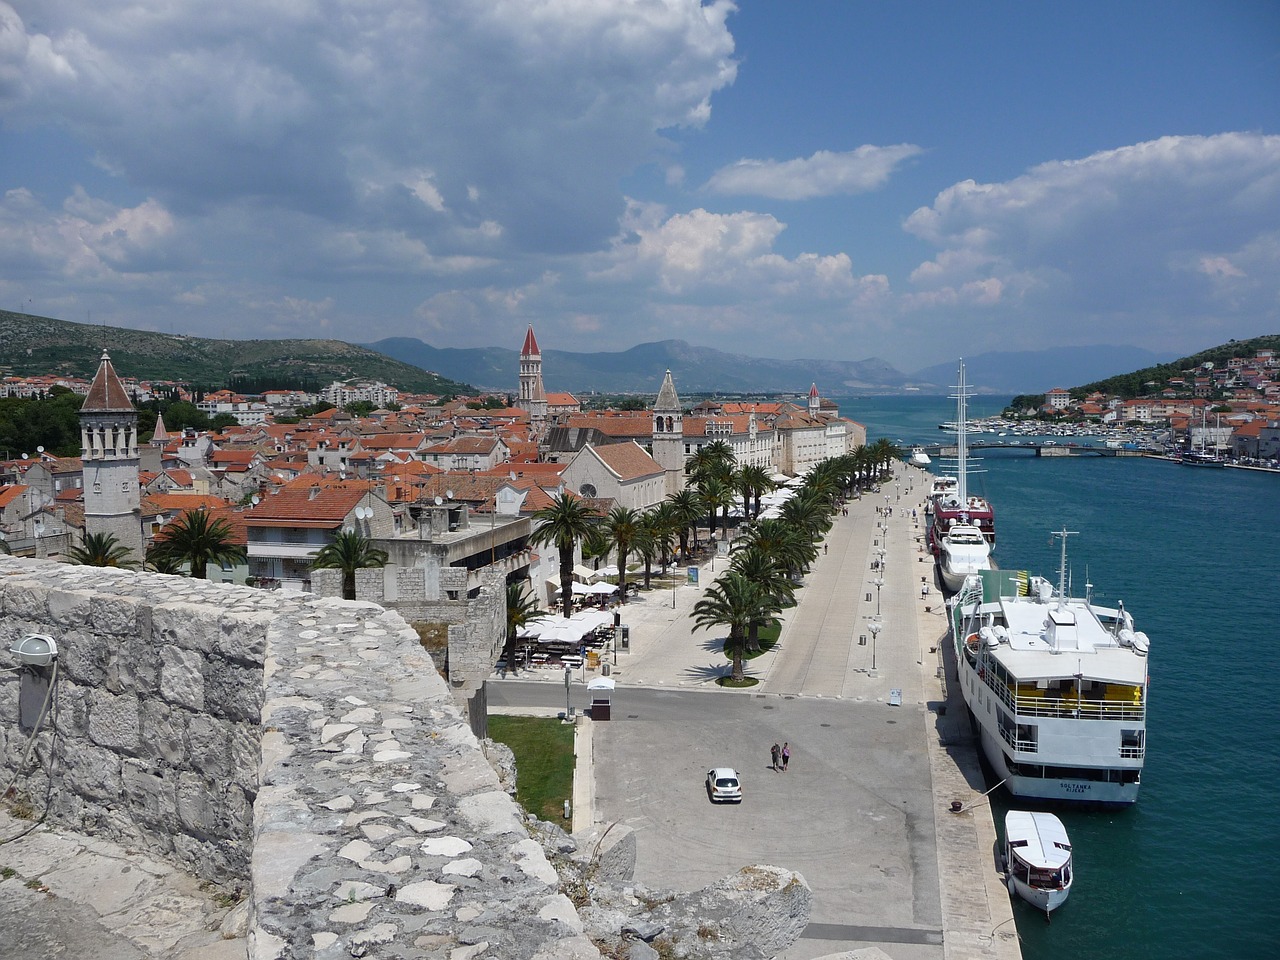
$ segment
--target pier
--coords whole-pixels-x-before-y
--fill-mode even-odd
[[[966,448],[970,451],[986,450],[1009,451],[1031,454],[1038,457],[1060,457],[1083,456],[1112,457],[1144,457],[1148,453],[1140,449],[1128,449],[1064,443],[1027,442],[966,442]],[[938,444],[916,447],[932,458],[958,457],[958,450],[955,444],[945,445]]]

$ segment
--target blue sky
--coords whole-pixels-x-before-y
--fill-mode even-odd
[[[518,346],[531,322],[543,349],[610,350],[673,337],[756,356],[883,359],[905,371],[988,351],[1116,343],[1180,353],[1280,329],[1280,7],[1270,0],[1036,3],[622,0],[190,0],[0,0],[0,307],[83,322],[219,337],[332,337],[357,342],[412,335],[438,346]]]

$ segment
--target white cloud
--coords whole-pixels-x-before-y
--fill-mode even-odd
[[[940,248],[937,255],[911,272],[914,289],[902,302],[907,310],[959,305],[998,306],[1055,324],[1077,342],[1117,341],[1199,343],[1193,319],[1219,313],[1227,303],[1250,328],[1275,316],[1280,290],[1274,244],[1258,244],[1280,224],[1280,137],[1249,133],[1230,133],[1207,137],[1169,137],[1095,154],[1080,160],[1044,163],[1005,183],[960,182],[941,192],[930,206],[919,208],[906,219],[906,231]],[[1003,337],[1045,337],[1042,324],[1009,325],[1008,313],[982,334],[990,345]],[[1263,270],[1242,268],[1244,248]],[[1224,286],[1235,294],[1224,298]]]
[[[808,158],[784,161],[744,159],[714,172],[705,188],[716,194],[750,195],[792,200],[868,192],[883,186],[901,163],[923,152],[920,147],[909,143],[885,147],[865,145],[848,152],[819,151]]]

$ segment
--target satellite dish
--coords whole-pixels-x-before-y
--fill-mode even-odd
[[[21,455],[21,459],[25,461],[26,460],[28,459],[28,454],[26,453],[22,453]]]
[[[42,445],[38,445],[36,449],[37,449],[37,452],[42,454],[45,450],[44,446]]]
[[[446,491],[446,497],[451,501],[454,497],[454,491],[450,489]]]
[[[254,506],[258,505],[261,501],[261,497],[255,493],[251,498],[251,502]]]
[[[443,503],[443,499],[437,495],[434,499],[434,503],[438,506]]]

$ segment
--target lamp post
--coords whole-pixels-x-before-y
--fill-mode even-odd
[[[570,696],[570,692],[572,677],[572,667],[565,667],[564,678],[566,697],[566,711],[565,713],[566,721],[572,721],[572,709]]]
[[[872,635],[872,651],[873,655],[871,669],[873,675],[876,671],[876,642],[878,635],[884,625],[877,620],[870,623],[868,628]]]
[[[876,588],[876,617],[881,616],[881,589],[884,583],[883,577],[876,577],[871,582]]]

